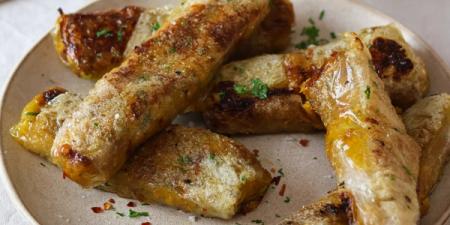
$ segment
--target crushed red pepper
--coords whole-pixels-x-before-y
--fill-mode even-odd
[[[100,207],[92,207],[91,210],[95,213],[101,213],[105,211]]]
[[[110,203],[115,204],[116,203],[114,199],[112,199],[112,198],[108,200]]]
[[[273,177],[271,183],[276,185],[277,187],[281,179],[281,176],[275,176],[277,177]]]
[[[286,184],[283,184],[280,189],[279,194],[280,196],[284,196],[286,188]]]
[[[299,142],[299,144],[303,146],[303,147],[307,147],[308,146],[310,141],[306,139],[301,139]]]
[[[149,222],[145,222],[140,225],[153,225]]]
[[[131,201],[126,205],[129,207],[136,207],[136,203],[135,203]]]

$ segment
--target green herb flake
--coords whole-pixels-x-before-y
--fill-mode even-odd
[[[122,29],[120,29],[117,34],[117,39],[120,43],[121,42],[123,41],[124,33]]]
[[[225,98],[226,95],[224,91],[222,91],[218,93],[218,95],[221,101],[224,97]]]
[[[310,26],[304,27],[299,35],[307,37],[305,38],[307,39],[295,45],[296,48],[301,49],[305,49],[310,45],[319,45],[320,43],[320,41],[318,39],[320,33],[320,29],[319,29],[313,24]]]
[[[332,39],[336,39],[337,37],[335,33],[336,32],[330,32],[330,36]]]
[[[286,197],[284,201],[285,203],[289,203],[290,202],[290,198],[288,197]]]
[[[136,218],[140,217],[149,216],[149,213],[147,212],[139,212],[129,209],[129,215],[127,215],[131,218]]]
[[[365,94],[367,99],[370,99],[371,93],[371,91],[370,86],[367,86],[364,92],[364,94]]]
[[[395,181],[396,180],[396,176],[392,174],[390,174],[389,177],[391,181]]]
[[[124,213],[117,212],[115,213],[121,217],[124,217],[126,215]]]
[[[317,157],[313,157],[314,161],[315,160],[319,159]]]
[[[264,225],[265,224],[264,221],[263,221],[259,219],[254,219],[256,220],[252,220],[251,222],[256,224],[260,224]]]
[[[155,22],[157,23],[154,23],[151,27],[152,32],[154,32],[160,29],[161,28],[161,24],[159,22]]]
[[[234,84],[233,88],[236,93],[241,95],[244,94],[248,93],[248,88],[246,86],[238,84]]]
[[[253,79],[252,82],[252,86],[251,91],[254,96],[259,98],[260,99],[266,99],[268,96],[268,91],[269,89],[267,85],[263,83],[260,79]]]
[[[285,175],[282,168],[281,167],[278,171],[279,175],[282,177],[286,176]]]
[[[213,153],[209,153],[211,154],[208,154],[208,159],[212,161],[214,161],[216,157],[217,156]]]
[[[275,214],[275,217],[280,218],[281,216],[279,214]]]
[[[40,164],[42,167],[46,167],[46,165],[45,164],[41,162]]]
[[[325,15],[325,10],[323,10],[320,12],[319,19],[319,20],[323,20],[323,19]]]
[[[25,115],[30,116],[36,116],[40,113],[38,112],[26,112]]]
[[[97,127],[100,125],[96,122],[94,122],[94,127],[98,128]]]
[[[187,155],[182,155],[184,156],[180,156],[178,159],[178,162],[181,164],[191,164],[193,162],[191,158]]]
[[[244,175],[241,175],[240,178],[241,182],[245,182],[247,179],[248,178]]]
[[[403,164],[403,168],[408,175],[412,177],[413,177],[413,174],[409,168],[404,165]]]
[[[315,21],[310,17],[308,20],[308,21],[311,25],[315,25]]]
[[[102,37],[108,37],[112,36],[112,34],[110,30],[106,28],[105,28],[101,29],[102,30],[96,32],[96,36],[97,38]]]
[[[175,47],[171,47],[169,50],[169,53],[173,53],[172,54],[177,52],[177,49]]]

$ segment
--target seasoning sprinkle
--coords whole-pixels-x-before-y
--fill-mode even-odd
[[[140,217],[149,216],[149,213],[147,212],[139,212],[129,209],[129,215],[127,215],[131,218],[136,218]]]
[[[290,202],[290,198],[288,197],[286,197],[284,201],[285,203],[289,203]]]
[[[323,20],[323,19],[325,15],[325,10],[323,10],[320,12],[319,19],[319,20]]]
[[[100,207],[92,207],[91,210],[95,213],[102,213],[104,210]]]

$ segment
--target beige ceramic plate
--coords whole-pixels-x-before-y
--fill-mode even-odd
[[[92,86],[91,82],[79,79],[60,63],[55,53],[50,35],[46,35],[27,55],[12,76],[5,90],[1,111],[1,170],[6,186],[17,205],[32,222],[43,224],[140,224],[145,221],[150,221],[154,224],[190,224],[189,215],[171,208],[156,205],[140,206],[135,210],[150,212],[150,218],[132,219],[118,216],[113,212],[98,214],[91,213],[90,207],[99,206],[108,199],[112,197],[116,199],[116,212],[127,212],[126,199],[121,199],[112,194],[102,192],[95,190],[84,190],[72,182],[63,179],[61,171],[50,165],[40,158],[22,149],[9,135],[8,130],[19,118],[20,112],[25,103],[37,93],[51,86],[61,86],[75,92],[86,93]],[[244,216],[237,216],[233,221],[227,221],[201,218],[195,224],[255,224],[250,221],[257,219],[263,220],[267,224],[273,224],[282,219],[275,215],[284,217],[294,212],[303,205],[311,202],[333,188],[335,184],[333,173],[323,151],[323,134],[307,135],[298,134],[243,137],[237,138],[250,149],[259,149],[260,159],[266,168],[282,168],[286,176],[280,182],[287,185],[286,195],[291,199],[289,203],[284,202],[285,198],[278,195],[280,185],[275,189],[270,188],[264,200],[257,210]],[[298,39],[300,31],[310,17],[315,18],[323,36],[329,38],[329,32],[356,31],[360,28],[391,23],[396,21],[373,10],[352,1],[340,0],[294,0],[297,17],[297,32],[293,34],[294,39]],[[450,90],[449,71],[436,54],[418,37],[399,24],[406,39],[426,62],[431,78],[431,94]],[[444,177],[433,195],[430,213],[421,223],[426,225],[443,224],[450,204],[450,167],[447,167]],[[84,10],[88,11],[110,8],[132,4],[157,7],[174,1],[157,0],[149,1],[124,0],[109,0],[94,3]],[[297,141],[303,138],[311,140],[309,147],[301,147]],[[321,10],[326,10],[324,21],[318,21],[317,18]]]

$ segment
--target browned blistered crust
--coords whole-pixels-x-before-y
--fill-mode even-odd
[[[129,6],[122,9],[103,12],[68,14],[62,14],[57,22],[54,36],[54,40],[57,51],[62,61],[66,64],[78,75],[84,78],[92,79],[101,77],[104,74],[120,64],[123,60],[123,54],[136,24],[143,10],[142,8]]]
[[[267,1],[250,1],[221,3],[211,0],[210,4],[195,4],[188,7],[187,11],[168,25],[163,27],[150,39],[135,49],[122,65],[103,76],[70,119],[66,120],[56,136],[52,152],[53,159],[71,179],[86,187],[98,185],[109,179],[123,164],[133,149],[168,125],[182,111],[207,90],[207,86],[218,68],[241,38],[251,32],[265,16],[269,9]],[[90,159],[90,166],[74,161],[62,152],[61,147],[67,145],[72,150]]]

